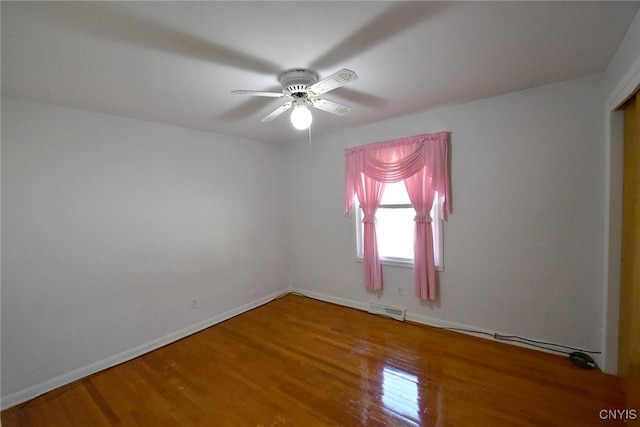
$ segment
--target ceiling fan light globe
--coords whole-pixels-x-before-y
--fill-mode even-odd
[[[301,105],[295,107],[291,114],[290,119],[292,124],[295,128],[299,130],[303,130],[308,129],[312,122],[312,115],[309,109],[305,105]]]

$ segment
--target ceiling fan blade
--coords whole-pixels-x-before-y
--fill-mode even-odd
[[[326,78],[319,81],[314,84],[308,88],[308,92],[313,95],[318,95],[330,91],[358,78],[355,72],[347,69],[343,69]]]
[[[339,115],[343,115],[347,114],[351,111],[351,107],[340,104],[322,99],[309,99],[309,103],[314,107],[333,114]]]
[[[241,90],[235,90],[231,92],[232,94],[249,95],[255,96],[270,97],[277,98],[286,96],[282,93],[270,92],[259,91]]]
[[[292,106],[293,102],[289,102],[284,104],[272,112],[261,120],[261,122],[265,123],[271,121],[283,113],[287,110]]]

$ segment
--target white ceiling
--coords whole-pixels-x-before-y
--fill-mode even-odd
[[[344,67],[355,71],[360,78],[321,97],[353,107],[351,114],[341,117],[314,109],[314,135],[445,106],[604,71],[639,7],[640,2],[374,2],[284,2],[268,1],[246,2],[1,2],[2,69],[2,95],[50,103],[270,142],[285,142],[306,138],[306,133],[291,128],[287,113],[266,124],[259,120],[286,101],[281,99],[250,97],[230,94],[233,89],[280,91],[277,75],[290,68],[310,68],[323,78]]]

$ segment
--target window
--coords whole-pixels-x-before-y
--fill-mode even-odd
[[[411,204],[404,182],[400,181],[396,183],[387,183],[384,192],[381,203],[376,213],[376,229],[379,255],[383,264],[409,267],[413,266],[414,251],[413,246],[415,221],[414,223],[415,211]],[[437,270],[443,271],[443,255],[442,222],[440,202],[437,196],[431,211],[434,246],[434,259]],[[363,214],[362,209],[357,208],[356,220],[357,257],[362,260],[363,254],[363,228],[362,220]]]

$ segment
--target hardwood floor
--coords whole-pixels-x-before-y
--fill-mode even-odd
[[[24,404],[2,412],[2,426],[380,426],[512,426],[561,426],[622,425],[622,420],[601,420],[601,410],[627,409],[624,393],[617,378],[595,370],[583,370],[572,365],[568,358],[539,352],[447,331],[397,321],[295,295],[288,295],[148,354],[51,392]]]

